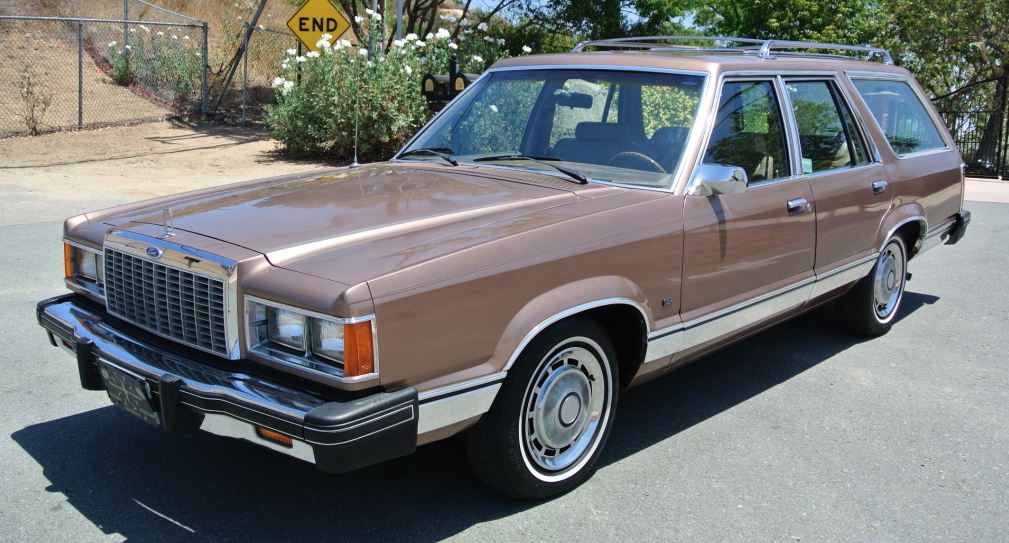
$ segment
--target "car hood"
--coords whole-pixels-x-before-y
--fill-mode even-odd
[[[164,199],[102,217],[103,223],[127,230],[132,224],[163,225],[165,207],[171,208],[171,227],[232,244],[265,255],[273,265],[351,285],[461,248],[458,236],[443,247],[433,242],[465,231],[579,200],[622,189],[595,185],[583,187],[549,175],[516,172],[495,168],[388,163],[221,188],[169,200]]]

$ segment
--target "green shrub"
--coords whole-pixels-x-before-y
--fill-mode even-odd
[[[401,48],[369,56],[368,51],[341,40],[332,47],[298,57],[289,56],[282,76],[273,81],[278,90],[277,105],[269,107],[267,121],[271,127],[271,136],[282,142],[288,154],[295,157],[324,156],[335,158],[352,158],[355,126],[359,133],[357,150],[360,160],[368,161],[388,158],[405,143],[407,137],[427,119],[427,107],[417,92],[406,92],[420,87],[420,72],[411,68],[411,49]]]

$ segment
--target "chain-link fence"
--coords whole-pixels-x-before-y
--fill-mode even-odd
[[[76,18],[0,16],[0,136],[30,134],[158,119],[181,113],[198,115],[206,111],[207,24],[203,22],[166,22]]]
[[[261,27],[251,26],[246,23],[230,38],[237,42],[236,55],[231,61],[236,64],[234,74],[227,90],[223,92],[212,84],[210,110],[219,118],[228,119],[234,122],[240,121],[243,126],[250,122],[259,123],[265,119],[267,106],[276,102],[272,81],[280,73],[282,62],[289,57],[288,50],[301,54],[301,44],[294,34]],[[225,66],[217,76],[216,83],[223,85],[226,81],[226,72],[230,66]]]

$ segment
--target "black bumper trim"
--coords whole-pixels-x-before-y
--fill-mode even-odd
[[[965,236],[967,228],[971,220],[971,213],[967,210],[962,210],[956,214],[954,226],[951,230],[948,238],[946,244],[950,245],[955,244],[961,240]]]
[[[93,343],[90,339],[82,337],[75,342],[74,347],[81,387],[88,391],[106,390],[99,371],[93,360]]]
[[[143,377],[151,386],[166,431],[176,433],[190,432],[200,428],[206,415],[218,415],[278,432],[309,445],[317,467],[328,472],[343,472],[411,453],[416,449],[419,408],[418,392],[412,387],[390,392],[380,392],[354,400],[336,401],[313,392],[237,371],[231,372],[196,361],[202,354],[191,358],[161,349],[154,342],[146,343],[106,323],[106,314],[92,303],[74,294],[43,300],[36,306],[39,324],[60,343],[75,350],[82,388],[103,391],[104,385],[95,363],[99,359]],[[279,450],[253,437],[248,440]]]

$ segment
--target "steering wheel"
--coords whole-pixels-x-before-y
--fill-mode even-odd
[[[620,167],[660,173],[667,173],[662,166],[653,159],[642,153],[629,151],[616,154],[607,162],[607,166]]]

